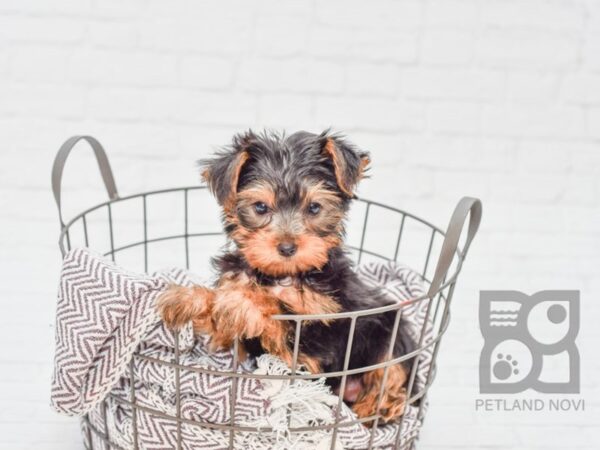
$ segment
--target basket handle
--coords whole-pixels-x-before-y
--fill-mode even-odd
[[[457,205],[450,220],[432,281],[428,293],[429,298],[436,294],[445,278],[452,263],[457,250],[460,237],[462,233],[467,216],[470,215],[469,224],[465,244],[463,250],[463,257],[466,256],[471,243],[477,232],[481,221],[482,211],[482,203],[478,198],[463,197]]]
[[[94,152],[103,181],[110,200],[118,199],[118,194],[113,174],[108,158],[104,149],[97,139],[91,136],[73,136],[63,143],[58,152],[54,160],[51,179],[53,193],[57,206],[61,228],[65,227],[62,214],[61,203],[61,187],[63,171],[66,161],[72,149],[79,141],[84,140],[90,145]]]

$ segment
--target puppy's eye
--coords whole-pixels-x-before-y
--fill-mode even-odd
[[[263,215],[267,213],[269,209],[267,205],[263,202],[256,202],[254,205],[255,212],[260,215]]]
[[[321,209],[321,205],[319,203],[315,202],[311,202],[308,207],[308,212],[312,215],[316,215],[319,213]]]

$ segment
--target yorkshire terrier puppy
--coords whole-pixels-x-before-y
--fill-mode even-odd
[[[238,337],[245,355],[257,356],[265,352],[278,356],[291,365],[294,345],[294,322],[271,319],[274,314],[323,314],[370,309],[395,303],[379,291],[365,286],[357,276],[343,248],[344,220],[357,184],[364,174],[369,162],[368,154],[359,150],[343,139],[325,132],[319,135],[303,131],[286,136],[266,132],[258,135],[250,131],[234,137],[232,145],[219,152],[213,159],[202,161],[204,178],[222,208],[225,232],[236,248],[212,259],[220,277],[213,287],[196,286],[191,288],[174,286],[159,298],[159,310],[165,323],[175,330],[191,320],[196,333],[208,333],[215,348],[229,348]],[[403,414],[409,363],[390,366],[383,388],[384,369],[378,369],[348,377],[343,397],[361,418],[381,414],[384,422],[393,421]],[[350,324],[349,318],[326,321],[303,321],[297,362],[313,373],[342,371]],[[383,362],[388,354],[396,311],[357,318],[349,365],[350,370]],[[407,334],[401,320],[393,349],[393,358],[405,355],[415,349],[415,344]],[[339,392],[340,377],[332,377],[327,380],[334,391]]]

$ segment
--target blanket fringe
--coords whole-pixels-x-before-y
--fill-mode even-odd
[[[315,449],[329,448],[331,440],[331,432],[324,430],[291,433],[289,428],[294,428],[332,424],[334,419],[334,409],[337,404],[337,396],[333,395],[330,388],[325,383],[325,377],[317,380],[296,379],[292,382],[288,380],[263,379],[264,392],[270,399],[269,415],[244,423],[244,425],[261,428],[272,427],[273,433],[268,437],[255,432],[256,442],[246,442],[253,449]],[[253,372],[257,374],[284,375],[290,375],[292,370],[280,359],[267,353],[257,358],[257,369]],[[336,449],[343,449],[342,443],[337,440]],[[309,374],[301,367],[296,373],[303,374]]]

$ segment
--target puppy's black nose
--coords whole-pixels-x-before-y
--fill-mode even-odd
[[[283,242],[279,244],[278,244],[277,248],[280,255],[285,257],[289,257],[293,256],[296,252],[297,248],[296,244],[292,242]]]

